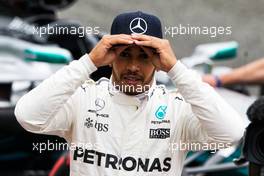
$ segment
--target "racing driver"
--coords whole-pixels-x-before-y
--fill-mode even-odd
[[[19,100],[15,109],[15,114],[19,123],[28,131],[36,133],[56,135],[65,138],[70,145],[70,175],[75,176],[115,176],[119,175],[126,176],[134,175],[139,176],[180,176],[186,155],[189,150],[201,150],[205,144],[214,144],[207,149],[227,147],[237,142],[242,137],[244,130],[244,125],[240,116],[206,83],[202,82],[201,78],[177,60],[168,40],[163,39],[161,22],[156,16],[138,11],[136,12],[123,13],[114,18],[111,28],[111,34],[103,37],[91,52],[86,54],[79,59],[62,68],[24,96]],[[103,78],[96,82],[88,78],[99,66],[111,65],[112,73],[110,80]],[[175,90],[169,90],[163,85],[156,85],[154,76],[156,71],[166,71],[175,86]],[[184,144],[185,148],[179,147],[175,148],[176,144]],[[193,148],[191,144],[198,144]]]

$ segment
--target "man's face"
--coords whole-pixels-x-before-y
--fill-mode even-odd
[[[132,46],[119,46],[123,48],[116,48],[117,56],[115,60],[112,65],[113,69],[112,73],[114,86],[121,91],[129,95],[136,95],[146,91],[150,88],[150,84],[152,83],[155,70],[155,68],[151,61],[151,59],[141,47],[134,45],[130,45]],[[143,49],[147,50],[145,49],[149,50],[151,49],[145,48]]]

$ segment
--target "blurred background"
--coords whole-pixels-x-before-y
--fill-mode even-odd
[[[103,0],[79,0],[71,7],[59,12],[59,16],[63,18],[69,18],[80,21],[83,25],[92,26],[99,26],[101,31],[105,32],[109,32],[113,18],[118,14],[127,11],[131,11],[142,10],[159,16],[164,26],[176,26],[180,24],[185,25],[189,24],[195,26],[232,26],[232,35],[220,35],[214,38],[213,38],[208,35],[178,35],[173,38],[166,36],[165,37],[172,42],[175,51],[178,58],[189,56],[198,44],[205,43],[234,40],[238,42],[240,46],[238,52],[238,59],[226,62],[225,64],[234,67],[239,66],[264,56],[263,50],[264,40],[263,34],[264,26],[263,20],[264,18],[264,13],[263,9],[264,5],[264,1],[252,0],[253,1],[241,0],[226,1],[222,0],[214,0],[210,1],[206,0],[176,0],[172,1],[148,0],[112,0],[110,3]]]

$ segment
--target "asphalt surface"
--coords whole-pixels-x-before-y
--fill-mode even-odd
[[[216,37],[210,37],[210,35],[176,35],[172,37],[167,34],[164,37],[171,41],[175,52],[178,58],[189,56],[192,52],[195,46],[202,43],[206,43],[235,40],[239,42],[240,46],[238,56],[235,60],[222,62],[220,64],[236,67],[242,65],[260,57],[264,57],[263,45],[264,41],[263,31],[264,27],[263,18],[264,20],[264,13],[263,9],[264,5],[264,0],[254,0],[250,1],[244,0],[234,0],[230,1],[218,0],[214,0],[210,1],[206,0],[177,0],[173,1],[159,0],[114,0],[110,1],[100,0],[80,0],[69,8],[64,10],[59,13],[59,17],[74,19],[86,26],[99,27],[100,32],[109,32],[112,20],[117,14],[128,11],[142,10],[159,16],[162,21],[164,27],[174,26],[179,27],[180,24],[184,26],[215,27],[223,26],[224,27],[231,27],[232,35],[219,35]]]

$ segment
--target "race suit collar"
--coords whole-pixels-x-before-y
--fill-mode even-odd
[[[149,99],[153,94],[154,90],[156,86],[156,81],[154,77],[151,86],[149,90],[140,94],[133,96],[126,95],[126,94],[120,91],[115,88],[112,82],[112,77],[111,75],[108,88],[109,92],[109,93],[112,97],[115,102],[119,104],[128,105],[134,105],[138,106],[142,104],[144,100],[149,100]]]

